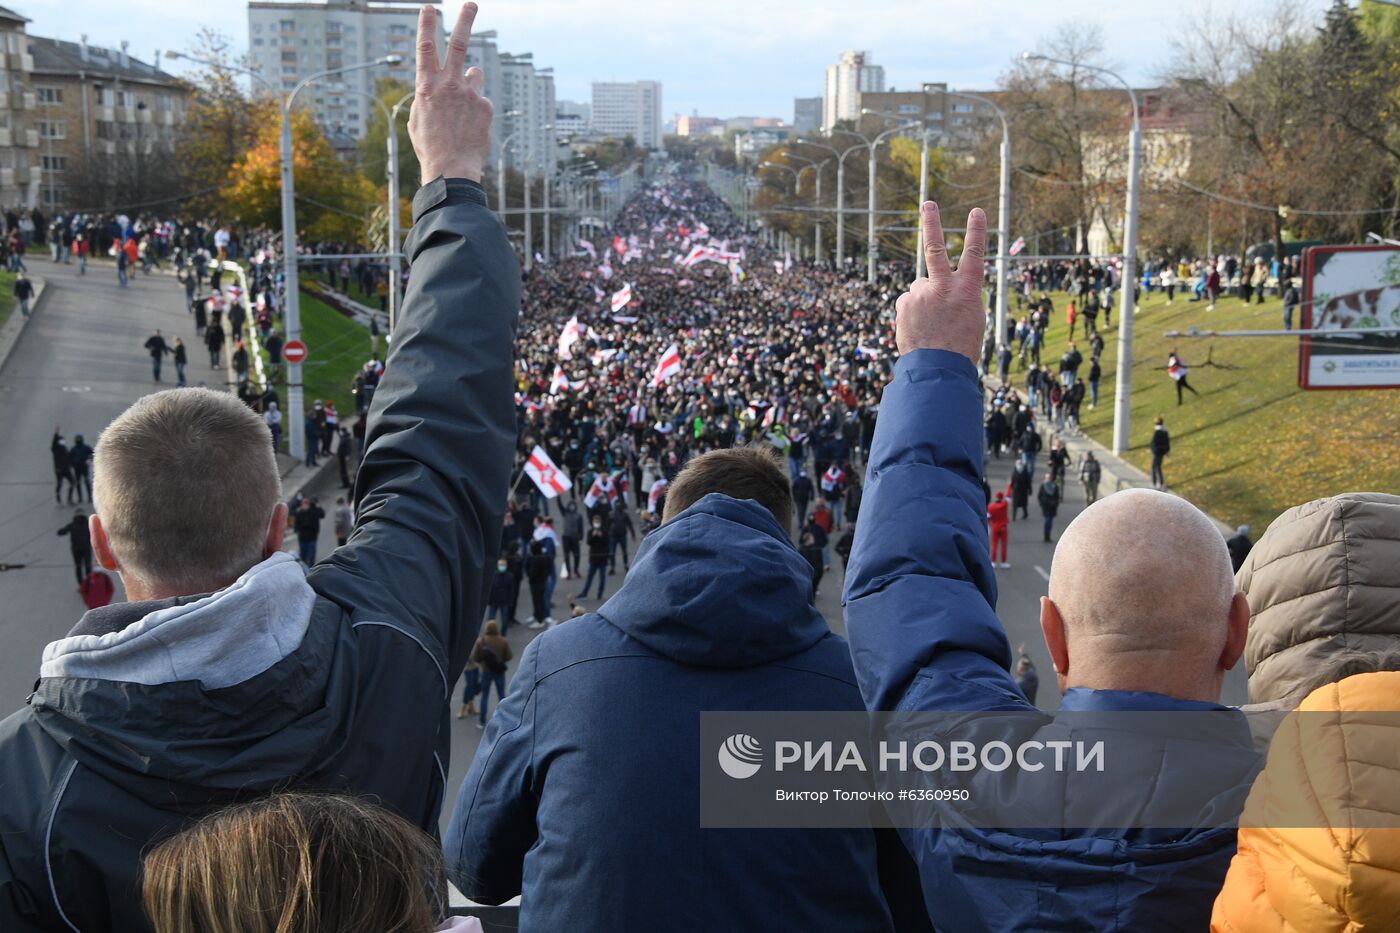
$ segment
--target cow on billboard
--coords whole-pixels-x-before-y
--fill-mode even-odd
[[[1329,332],[1307,334],[1300,338],[1298,382],[1305,389],[1400,388],[1400,248],[1389,246],[1322,246],[1309,248],[1304,254],[1303,330]],[[1394,326],[1395,330],[1377,330]]]

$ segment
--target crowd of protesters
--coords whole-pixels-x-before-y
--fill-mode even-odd
[[[963,255],[953,271],[936,205],[920,208],[928,274],[904,290],[791,267],[750,240],[702,187],[679,179],[650,188],[628,207],[600,257],[640,303],[599,312],[594,255],[526,278],[480,184],[493,113],[465,56],[476,5],[465,4],[440,66],[434,9],[421,13],[417,97],[410,130],[424,177],[406,250],[413,262],[401,326],[377,384],[351,516],[336,515],[338,549],[309,568],[281,550],[287,516],[266,420],[229,394],[192,388],[147,395],[106,428],[92,458],[90,541],[99,563],[121,574],[131,602],[91,610],[45,651],[33,695],[0,729],[0,929],[414,933],[479,926],[447,915],[447,883],[489,905],[519,896],[522,930],[1340,930],[1387,927],[1400,907],[1396,722],[1400,620],[1393,585],[1400,498],[1375,493],[1334,496],[1289,510],[1254,543],[1243,528],[1230,542],[1189,502],[1156,490],[1127,490],[1096,500],[1061,532],[1039,617],[1062,702],[1054,714],[1034,707],[1040,680],[1023,647],[1016,662],[998,616],[983,458],[1008,446],[989,429],[983,380],[985,213],[969,214]],[[1094,795],[1072,774],[1041,784],[1028,815],[1015,770],[974,768],[965,810],[934,807],[898,833],[873,821],[835,827],[738,828],[705,828],[700,782],[717,749],[701,744],[703,712],[924,713],[924,735],[945,741],[979,711],[1007,743],[1045,747],[1085,728],[1077,715],[1170,714],[1111,730],[1118,787]],[[548,622],[549,544],[596,568],[631,570],[611,600],[533,638],[505,687],[511,548],[498,547],[523,541],[537,624]],[[853,518],[839,637],[814,606],[818,550],[794,494],[808,470],[867,476],[816,491],[835,531]],[[450,754],[450,689],[475,664],[484,734],[438,845]],[[583,506],[521,516],[516,471],[537,445],[564,458],[577,442],[579,470],[563,494]],[[1274,739],[1219,702],[1224,674],[1244,657],[1253,712],[1273,715]],[[1132,829],[1129,816],[1164,799],[1191,810],[1191,819]],[[702,223],[701,248],[738,256],[710,270],[675,262]],[[990,406],[1034,431],[1035,407],[1006,386]],[[620,505],[631,498],[653,528],[634,555]],[[1074,465],[1052,444],[1042,509]],[[307,499],[296,506],[319,523],[325,511]]]

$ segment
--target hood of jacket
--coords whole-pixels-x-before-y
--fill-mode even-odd
[[[771,662],[809,648],[831,630],[812,604],[811,568],[766,508],[751,500],[739,500],[717,493],[708,495],[650,534],[644,541],[623,586],[597,613],[657,653],[682,663],[719,668],[747,667]]]
[[[1249,795],[1238,836],[1239,847],[1213,909],[1212,931],[1299,931],[1322,933],[1393,928],[1400,911],[1400,888],[1394,881],[1400,870],[1400,692],[1399,672],[1358,674],[1314,690],[1276,732],[1266,766]]]
[[[1397,570],[1400,566],[1400,496],[1372,493],[1350,493],[1306,503],[1283,512],[1253,547],[1236,577],[1252,612],[1245,653],[1250,703],[1297,703],[1315,688],[1355,673],[1400,669],[1400,606],[1396,599]]]
[[[339,608],[316,597],[301,566],[291,554],[279,553],[255,566],[227,588],[187,603],[153,602],[157,608],[114,632],[71,636],[47,645],[31,707],[41,727],[83,765],[108,774],[142,775],[191,787],[232,789],[268,786],[285,775],[310,770],[311,765],[337,750],[343,728],[334,712],[350,687],[333,665],[341,626],[314,623],[324,611],[339,617]]]

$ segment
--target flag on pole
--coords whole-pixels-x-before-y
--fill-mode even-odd
[[[558,340],[558,356],[566,360],[571,359],[570,347],[580,339],[581,334],[578,320],[576,314],[567,322]]]
[[[613,313],[620,311],[624,308],[632,301],[634,296],[630,283],[625,283],[623,287],[612,295],[610,305]]]
[[[537,445],[532,452],[524,467],[525,472],[547,498],[555,498],[570,488],[570,479],[564,471],[555,465],[545,450]]]
[[[1025,237],[1018,237],[1011,245],[1008,251],[1008,255],[1013,256],[1017,255],[1023,251],[1026,245]]]
[[[561,366],[556,365],[553,377],[550,384],[549,391],[551,395],[556,395],[571,388],[571,383]]]
[[[668,378],[681,370],[681,359],[678,345],[673,343],[663,354],[656,368],[652,381],[652,387],[658,387],[665,382]]]

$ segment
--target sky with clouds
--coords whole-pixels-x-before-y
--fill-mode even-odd
[[[1106,62],[1136,84],[1151,83],[1171,59],[1170,37],[1217,23],[1228,12],[1268,17],[1269,4],[1252,0],[1196,0],[1167,4],[1150,0],[976,0],[708,0],[704,3],[657,0],[479,0],[478,29],[495,29],[501,51],[533,52],[537,66],[554,66],[559,99],[588,100],[591,81],[651,79],[663,81],[663,114],[668,121],[676,114],[776,116],[791,120],[794,97],[821,95],[824,67],[846,49],[869,50],[875,63],[885,66],[887,86],[913,89],[922,81],[941,81],[965,89],[993,88],[1020,51],[1033,48],[1067,21],[1093,22],[1102,32]],[[91,43],[113,46],[129,39],[133,55],[148,60],[158,48],[187,49],[201,25],[223,31],[242,50],[248,42],[246,5],[232,0],[5,0],[6,4],[31,19],[30,33],[75,41],[85,31]],[[1329,0],[1299,0],[1319,18]],[[442,7],[454,18],[462,0],[448,0]]]

